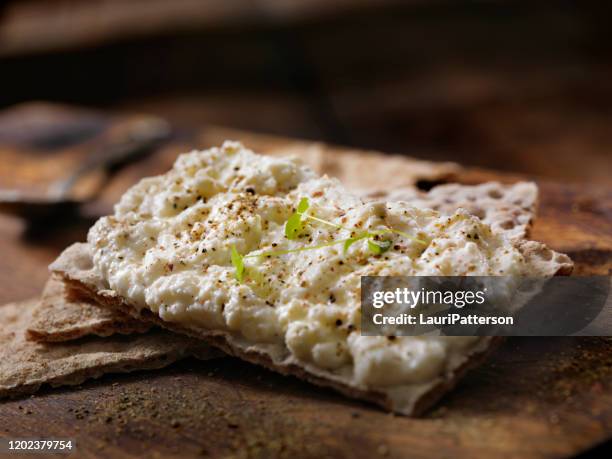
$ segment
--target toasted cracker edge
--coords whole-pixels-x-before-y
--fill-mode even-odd
[[[134,319],[130,316],[101,306],[90,302],[76,300],[67,297],[68,293],[60,276],[52,275],[45,285],[40,302],[34,309],[32,313],[32,319],[26,332],[28,339],[43,342],[58,342],[74,340],[85,336],[92,335],[106,337],[116,334],[125,334],[144,333],[150,329],[151,325]]]
[[[182,335],[174,335],[160,329],[133,337],[90,338],[68,343],[39,343],[25,340],[25,332],[32,311],[39,299],[35,299],[17,303],[10,303],[0,307],[0,316],[2,320],[0,331],[0,341],[3,345],[0,349],[0,398],[12,398],[35,393],[45,384],[52,387],[78,385],[89,379],[94,379],[109,373],[124,373],[134,371],[162,368],[178,360],[191,356],[204,360],[222,355],[205,343]]]
[[[66,278],[66,282],[83,296],[143,321],[158,325],[168,330],[202,340],[230,355],[287,376],[293,376],[319,386],[331,388],[349,397],[374,403],[388,410],[409,416],[420,416],[446,393],[451,390],[467,371],[480,365],[503,341],[503,337],[484,337],[473,353],[467,356],[465,361],[444,378],[440,377],[406,407],[398,407],[387,392],[361,389],[305,370],[303,366],[293,363],[277,362],[268,354],[248,346],[242,346],[227,332],[208,330],[195,327],[187,327],[163,321],[147,309],[138,310],[118,296],[108,295],[108,291],[98,292],[75,279]]]
[[[480,364],[497,346],[502,340],[498,338],[486,337],[482,338],[478,346],[462,363],[445,375],[432,382],[400,406],[394,401],[389,392],[359,388],[335,379],[330,375],[312,366],[292,362],[286,359],[287,355],[275,359],[270,355],[239,341],[229,333],[217,330],[208,330],[198,327],[188,327],[163,321],[147,309],[140,309],[130,304],[110,290],[104,288],[99,281],[94,281],[96,276],[91,272],[92,267],[88,244],[75,244],[66,250],[62,256],[51,265],[52,270],[63,276],[65,282],[80,295],[98,303],[130,315],[136,319],[148,322],[178,333],[200,339],[230,354],[285,375],[292,375],[320,386],[330,387],[350,397],[373,402],[389,410],[412,416],[418,415],[428,408],[453,386],[470,369]]]

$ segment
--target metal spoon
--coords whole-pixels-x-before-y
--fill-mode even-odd
[[[101,191],[103,183],[99,184],[87,197],[78,200],[71,196],[74,187],[82,177],[99,169],[107,175],[116,168],[135,160],[150,151],[161,142],[169,137],[171,132],[169,124],[160,118],[148,117],[130,121],[118,127],[112,137],[92,152],[78,169],[67,177],[52,183],[45,192],[30,192],[19,190],[0,190],[0,212],[17,216],[27,220],[36,220],[69,211],[73,211],[86,202],[93,200]]]

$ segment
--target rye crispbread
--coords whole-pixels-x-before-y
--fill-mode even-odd
[[[451,215],[461,207],[490,226],[495,233],[504,233],[513,239],[519,239],[527,237],[536,213],[538,202],[538,190],[536,184],[532,182],[520,182],[510,185],[505,185],[494,181],[476,185],[447,184],[437,186],[426,192],[422,191],[416,188],[401,188],[388,191],[371,191],[361,194],[365,200],[403,201],[408,202],[415,207],[435,209],[444,215]]]
[[[392,190],[398,188],[412,187],[422,183],[432,184],[439,183],[447,183],[455,180],[461,172],[461,168],[457,163],[449,162],[436,162],[423,160],[404,155],[388,154],[375,151],[354,150],[331,146],[321,143],[311,143],[297,142],[288,146],[283,145],[271,150],[266,149],[266,155],[289,157],[298,157],[302,163],[308,166],[321,176],[326,174],[339,179],[348,189],[377,189]]]
[[[129,316],[109,309],[94,303],[69,297],[69,293],[60,277],[52,274],[43,291],[40,302],[33,308],[31,320],[27,329],[27,339],[44,342],[55,342],[68,341],[91,335],[105,337],[117,334],[125,334],[144,333],[150,329],[151,325],[136,320]]]
[[[77,243],[68,248],[51,266],[52,270],[61,275],[66,283],[79,295],[140,320],[159,325],[175,332],[201,339],[227,353],[286,375],[293,375],[318,385],[329,387],[351,397],[373,402],[391,411],[406,415],[418,415],[434,403],[446,392],[451,389],[466,371],[482,362],[502,339],[492,337],[481,337],[476,347],[452,368],[448,368],[445,374],[429,383],[415,387],[398,386],[391,389],[371,389],[355,385],[349,380],[309,364],[297,361],[286,348],[257,347],[228,332],[217,330],[209,330],[202,327],[164,322],[150,311],[131,304],[111,290],[93,268],[90,249],[87,244]],[[567,256],[555,253],[542,244],[531,241],[519,241],[517,246],[526,258],[534,263],[534,271],[541,275],[569,274],[573,265]]]
[[[21,396],[34,393],[44,384],[54,387],[79,384],[89,379],[96,378],[109,373],[121,373],[147,369],[162,368],[180,359],[190,356],[205,359],[216,357],[219,353],[203,342],[181,335],[175,335],[164,330],[156,329],[146,333],[129,336],[116,335],[104,338],[88,337],[74,341],[61,343],[39,343],[27,340],[26,333],[33,310],[37,307],[39,299],[32,300],[0,306],[0,398]],[[64,301],[62,296],[56,301]]]
[[[295,375],[319,385],[329,386],[350,396],[373,401],[389,409],[409,415],[418,413],[450,387],[465,370],[476,363],[493,348],[498,340],[493,338],[480,338],[476,345],[459,358],[448,362],[441,376],[423,384],[398,386],[389,389],[384,387],[367,388],[356,383],[350,374],[341,375],[298,360],[289,351],[284,345],[260,345],[248,341],[235,334],[221,330],[210,329],[192,324],[181,324],[165,322],[141,304],[133,304],[110,289],[103,277],[94,269],[89,246],[85,244],[76,244],[65,251],[63,255],[50,268],[62,275],[70,288],[87,298],[142,320],[157,324],[172,330],[202,339],[222,349],[227,353],[264,366],[282,373]],[[532,274],[549,275],[564,273],[571,269],[571,262],[566,256],[552,252],[542,244],[522,240],[520,235],[515,240],[516,246],[530,262]],[[535,190],[521,208],[521,215],[529,215],[535,208]],[[499,191],[490,191],[489,196],[492,200]],[[509,231],[515,228],[501,227],[500,230]],[[508,207],[502,212],[509,212]]]
[[[390,189],[401,187],[414,186],[418,184],[447,183],[455,181],[462,171],[462,166],[453,162],[430,161],[402,154],[394,154],[371,150],[357,149],[308,140],[290,139],[259,133],[248,132],[216,126],[214,129],[204,131],[198,140],[201,145],[208,147],[219,145],[227,139],[234,139],[267,156],[284,157],[297,157],[321,176],[326,174],[338,178],[347,188],[356,190],[360,188],[379,189]]]

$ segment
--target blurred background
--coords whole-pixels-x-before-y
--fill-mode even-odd
[[[608,182],[612,168],[612,47],[609,2],[509,1],[277,0],[21,0],[4,2],[0,15],[0,109],[31,100],[55,101],[111,111],[153,113],[184,126],[220,125],[399,153],[436,160],[453,160],[465,164],[526,173],[566,181]]]

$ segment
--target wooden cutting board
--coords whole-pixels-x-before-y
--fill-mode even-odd
[[[376,408],[230,358],[207,362],[185,361],[162,370],[124,375],[110,375],[77,388],[47,389],[32,398],[0,402],[0,437],[75,437],[78,444],[74,457],[352,457],[361,458],[384,457],[485,457],[540,458],[573,456],[612,438],[612,340],[607,338],[519,338],[509,340],[487,364],[469,374],[437,407],[420,420],[389,415]],[[60,221],[35,224],[28,228],[18,219],[0,216],[0,304],[37,295],[47,276],[46,266],[69,243],[83,239],[96,213],[106,212],[119,194],[139,177],[166,170],[178,152],[218,144],[226,138],[238,139],[256,151],[277,153],[290,150],[316,165],[333,169],[336,163],[365,155],[372,160],[372,184],[381,178],[376,155],[345,150],[304,142],[204,126],[198,130],[179,132],[175,139],[142,162],[126,167],[108,183],[101,197],[85,209],[92,218],[63,217]],[[116,117],[55,106],[33,105],[0,115],[0,186],[26,184],[28,180],[53,180],[55,171],[67,171],[86,154],[92,141],[118,121]],[[577,274],[610,274],[612,267],[612,188],[538,181],[541,192],[540,214],[531,235],[575,259]],[[473,183],[489,180],[513,181],[526,178],[488,171],[459,169],[450,163],[431,170],[428,164],[406,161],[386,170],[386,181],[396,186],[418,182],[424,185],[456,175],[459,181]]]

